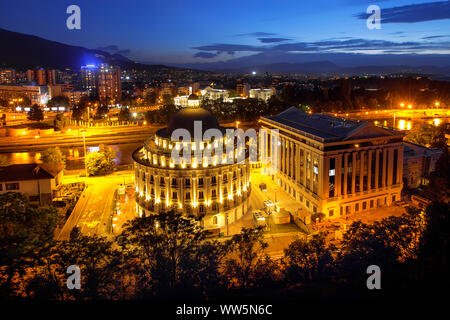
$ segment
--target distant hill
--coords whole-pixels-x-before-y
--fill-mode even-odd
[[[0,28],[0,42],[2,46],[0,50],[0,66],[6,66],[21,70],[31,69],[39,67],[46,67],[60,69],[69,68],[75,70],[79,70],[82,65],[90,64],[94,63],[97,64],[102,62],[117,65],[123,68],[129,68],[144,69],[164,72],[181,68],[169,67],[162,65],[148,65],[137,63],[119,54],[111,54],[107,52],[99,50],[93,50],[82,47],[74,46],[48,40],[35,36],[23,34],[6,30]]]

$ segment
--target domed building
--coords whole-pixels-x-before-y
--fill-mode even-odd
[[[189,96],[190,107],[184,108],[173,116],[166,127],[157,131],[155,136],[145,142],[144,146],[136,150],[132,156],[134,161],[136,196],[136,209],[139,216],[143,216],[175,210],[181,212],[187,216],[192,216],[199,220],[204,228],[208,229],[223,228],[241,218],[247,211],[250,192],[250,165],[248,159],[248,151],[245,147],[245,161],[226,161],[226,143],[234,143],[225,134],[225,128],[221,127],[215,117],[208,111],[198,107],[199,99],[194,93]],[[202,138],[204,132],[209,129],[216,129],[223,133],[223,138],[207,140],[194,140],[194,121],[201,121],[202,127]],[[171,141],[172,133],[179,128],[186,129],[193,138],[189,141]],[[172,152],[174,148],[181,151],[186,147],[191,161],[173,161]],[[235,149],[233,159],[238,158],[236,153],[243,152]],[[202,155],[208,149],[208,156]],[[196,157],[200,151],[202,156]],[[222,154],[216,151],[222,149]]]

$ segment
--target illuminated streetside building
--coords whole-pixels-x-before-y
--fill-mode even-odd
[[[388,205],[399,200],[402,188],[403,154],[403,134],[375,126],[368,122],[344,119],[322,114],[308,114],[293,107],[277,115],[261,118],[262,128],[279,130],[279,171],[273,178],[283,189],[299,202],[300,210],[308,214],[322,213],[327,217],[331,218],[355,212],[359,212]],[[267,137],[266,142],[274,140]]]
[[[140,216],[146,216],[153,213],[165,212],[171,209],[181,212],[187,216],[193,216],[199,219],[204,227],[210,229],[226,227],[243,216],[248,208],[248,200],[250,192],[250,166],[247,161],[248,157],[247,148],[244,149],[245,161],[239,162],[226,160],[225,145],[234,142],[225,135],[218,139],[210,139],[194,140],[194,121],[201,121],[202,127],[202,134],[209,129],[217,129],[224,133],[226,128],[220,127],[215,117],[208,111],[198,107],[198,98],[194,95],[190,95],[191,107],[184,108],[171,118],[167,127],[160,130],[140,148],[133,153],[135,174],[136,200],[137,210]],[[193,138],[189,141],[172,141],[171,137],[174,130],[180,128],[186,129]],[[189,161],[182,160],[178,163],[172,159],[171,154],[174,148],[181,152],[183,148],[187,148]],[[212,155],[204,155],[199,158],[194,156],[195,152],[208,150]],[[237,156],[236,151],[229,155],[232,159]],[[224,150],[221,156],[218,147]]]

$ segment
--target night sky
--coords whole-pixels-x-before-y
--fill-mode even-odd
[[[191,0],[166,0],[162,1],[144,0],[111,1],[101,0],[72,1],[52,0],[16,0],[12,1],[2,0],[0,4],[0,28],[39,36],[47,39],[94,49],[100,48],[113,53],[117,52],[140,62],[171,63],[222,61],[255,54],[276,55],[294,53],[355,52],[375,54],[382,53],[412,53],[416,54],[429,53],[450,54],[450,1],[411,1],[396,0],[378,1],[350,0],[337,1],[325,0],[304,1],[278,0],[265,1],[261,0],[217,1]],[[381,7],[382,30],[369,30],[366,26],[366,8],[374,3]],[[81,30],[67,30],[66,25],[66,7],[75,3],[81,7]]]

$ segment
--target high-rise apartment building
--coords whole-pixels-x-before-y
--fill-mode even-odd
[[[98,70],[98,93],[99,99],[108,103],[118,103],[121,99],[122,92],[121,83],[121,72],[119,67],[102,64]]]

